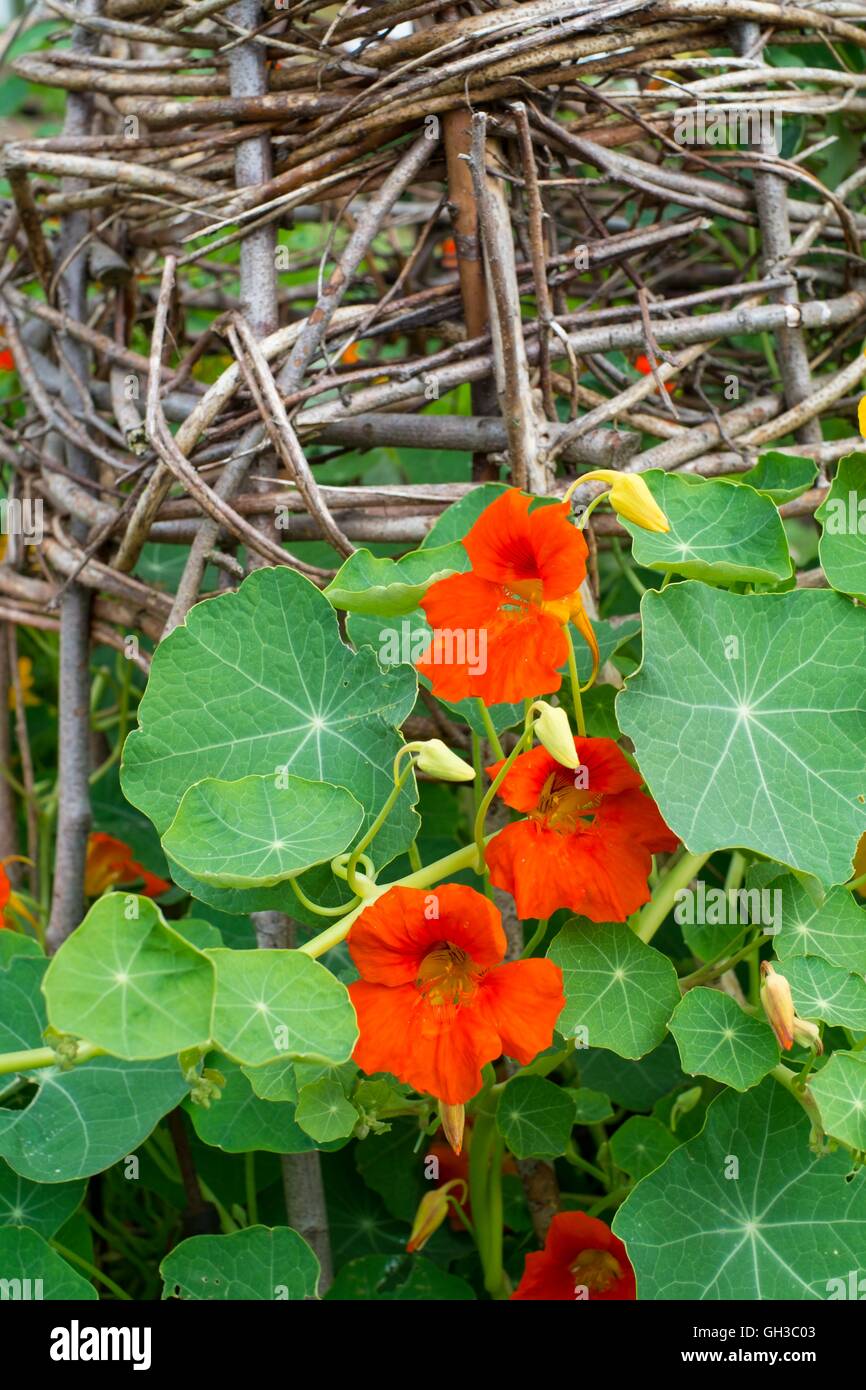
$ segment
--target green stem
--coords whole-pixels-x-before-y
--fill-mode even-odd
[[[494,1128],[494,1137],[490,1152],[490,1163],[488,1177],[488,1254],[485,1275],[485,1288],[495,1300],[509,1297],[503,1267],[503,1213],[502,1168],[505,1144]]]
[[[586,737],[586,727],[582,704],[580,681],[577,669],[576,660],[573,642],[569,626],[566,625],[565,630],[568,646],[568,669],[575,715],[579,736]]]
[[[725,973],[752,953],[758,937],[752,937],[741,949],[732,956],[725,958],[720,958],[713,962],[702,965],[699,969],[679,979],[679,984],[681,989],[685,990],[701,984],[706,980],[715,978]]]
[[[662,924],[674,905],[677,893],[688,886],[691,881],[710,857],[710,853],[696,855],[687,853],[670,866],[660,880],[652,899],[641,912],[636,934],[641,941],[649,942]]]
[[[522,951],[520,959],[525,959],[532,956],[532,954],[543,939],[546,933],[548,927],[549,919],[545,918],[538,921],[537,927]]]
[[[411,755],[401,772],[395,777],[393,786],[380,811],[358,844],[354,848],[348,861],[346,877],[350,889],[358,896],[364,896],[357,881],[355,872],[362,853],[371,843],[380,830],[395,804],[413,768],[414,761]]]
[[[0,1075],[48,1067],[59,1064],[57,1052],[53,1048],[45,1047],[29,1050],[0,1054]],[[81,1042],[75,1060],[76,1065],[97,1056],[105,1055],[105,1050],[89,1043]]]
[[[402,878],[386,884],[376,884],[363,900],[340,920],[297,948],[298,952],[317,958],[346,938],[354,922],[363,910],[380,896],[394,886],[421,888],[427,887],[477,864],[478,846],[473,842]]]
[[[53,1238],[50,1242],[53,1249],[66,1260],[75,1263],[91,1277],[104,1285],[119,1299],[125,1301],[132,1301],[131,1296],[109,1277],[100,1271],[97,1267],[75,1252]]]
[[[855,879],[844,885],[849,891],[856,892],[866,887],[866,873],[863,873]]]
[[[481,801],[476,815],[474,827],[474,838],[477,854],[476,870],[480,874],[485,873],[484,846],[485,842],[484,829],[487,811],[498,789],[516,760],[525,747],[531,744],[533,735],[531,715],[521,736],[499,770]]]
[[[608,1177],[601,1169],[584,1158],[579,1152],[573,1140],[569,1140],[565,1155],[566,1161],[592,1176],[607,1189],[608,1183]]]
[[[501,742],[493,724],[488,708],[479,697],[477,703],[486,734],[497,761],[505,757]]]
[[[290,878],[288,881],[297,898],[305,908],[317,915],[328,917],[342,916],[357,906],[361,900],[357,894],[348,903],[328,908],[318,905],[311,900],[299,886],[294,878]]]
[[[824,1130],[817,1104],[808,1089],[797,1084],[799,1079],[796,1074],[780,1062],[769,1074],[783,1086],[798,1102],[809,1116],[813,1123],[819,1130]]]

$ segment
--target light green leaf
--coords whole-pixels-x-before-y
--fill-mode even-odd
[[[215,973],[208,959],[168,926],[157,906],[148,898],[111,892],[96,901],[76,931],[68,937],[50,963],[43,984],[50,1024],[58,1030],[80,1036],[120,1058],[144,1060],[174,1055],[186,1049],[209,1042]],[[137,915],[129,920],[126,915],[132,904]]]
[[[343,787],[297,777],[268,774],[227,781],[209,777],[193,785],[184,793],[177,815],[161,841],[168,857],[196,878],[219,887],[248,888],[270,887],[342,852],[351,844],[364,817],[363,806]]]
[[[639,565],[663,574],[675,574],[717,585],[781,581],[793,574],[783,525],[775,504],[762,494],[724,479],[705,479],[650,469],[640,474],[670,523],[669,532],[652,532],[620,517],[633,539],[633,557]]]
[[[242,1072],[249,1082],[256,1096],[264,1100],[279,1102],[297,1103],[298,1091],[294,1063],[287,1059],[255,1067],[242,1066]]]
[[[500,1095],[496,1112],[497,1127],[510,1151],[519,1159],[534,1157],[555,1157],[564,1153],[575,1122],[575,1106],[568,1092],[540,1076],[516,1076],[508,1081]]]
[[[175,1057],[137,1064],[110,1057],[98,1057],[65,1072],[53,1067],[29,1074],[39,1089],[25,1110],[0,1113],[15,1116],[10,1124],[0,1127],[0,1153],[15,1171],[35,1182],[59,1183],[101,1172],[134,1151],[147,1138],[159,1120],[179,1103],[188,1090]]]
[[[23,1074],[38,1089],[25,1109],[0,1109],[0,1154],[17,1173],[33,1182],[62,1183],[99,1172],[133,1151],[148,1136],[161,1116],[176,1106],[188,1089],[175,1058],[145,1063],[131,1063],[108,1057],[98,1057],[65,1071],[57,1067],[40,1068]],[[40,984],[48,963],[43,959],[17,958],[7,970],[0,972],[0,1052],[43,1047],[42,1034],[47,1025]]]
[[[174,1297],[190,1300],[260,1300],[295,1301],[316,1298],[320,1269],[318,1259],[306,1241],[293,1229],[286,1227],[270,1228],[258,1225],[225,1235],[194,1236],[181,1242],[161,1261],[160,1272],[164,1280],[163,1299]]]
[[[858,1150],[866,1150],[866,1060],[861,1055],[848,1052],[836,1052],[811,1081],[809,1088],[818,1106],[825,1133]]]
[[[578,1087],[568,1092],[573,1100],[575,1111],[575,1123],[583,1125],[600,1123],[613,1116],[613,1107],[608,1096],[600,1092],[584,1087]]]
[[[866,981],[863,977],[831,964],[817,957],[794,956],[780,964],[780,969],[789,982],[797,1014],[804,1019],[818,1019],[830,1024],[857,1030],[866,1030]]]
[[[336,1080],[324,1078],[300,1089],[296,1111],[296,1120],[300,1127],[318,1143],[325,1143],[350,1136],[359,1120],[359,1112],[346,1098],[342,1088]]]
[[[773,940],[777,955],[783,962],[793,956],[818,956],[836,965],[862,974],[866,972],[866,909],[859,905],[853,894],[842,886],[831,889],[820,904],[816,903],[805,886],[793,875],[786,874],[773,882],[772,888],[781,892],[781,924]]]
[[[354,1011],[345,986],[325,967],[305,954],[289,950],[258,949],[246,951],[217,948],[206,951],[216,970],[216,993],[213,1017],[213,1042],[231,1058],[252,1067],[274,1061],[305,1058],[327,1062],[343,1062],[350,1056],[358,1036]]]
[[[460,1301],[474,1299],[475,1295],[471,1287],[465,1280],[447,1272],[432,1262],[419,1256],[405,1256],[401,1259],[386,1255],[369,1255],[350,1261],[339,1270],[337,1277],[325,1297],[327,1301]]]
[[[748,848],[813,874],[826,883],[843,883],[850,875],[854,849],[866,826],[862,750],[866,741],[866,689],[862,677],[862,656],[866,639],[866,613],[829,591],[797,590],[781,595],[732,595],[697,584],[680,584],[643,596],[644,660],[616,700],[621,729],[634,743],[637,762],[666,821],[696,855],[725,847]]]
[[[342,1141],[332,1145],[317,1145],[295,1122],[295,1109],[293,1105],[261,1099],[255,1095],[246,1076],[234,1062],[215,1054],[208,1061],[208,1065],[215,1067],[223,1074],[226,1083],[219,1098],[207,1108],[188,1102],[187,1107],[197,1135],[206,1143],[230,1153],[245,1153],[251,1150],[262,1150],[274,1153],[297,1153],[319,1148],[339,1147]]]
[[[816,462],[812,459],[794,456],[771,450],[760,456],[757,465],[745,472],[734,476],[731,481],[748,485],[779,505],[797,498],[810,488],[816,479],[818,470]]]
[[[93,1285],[73,1269],[71,1265],[53,1250],[40,1233],[24,1227],[7,1227],[0,1230],[0,1299],[36,1299],[48,1301],[95,1301],[98,1296]]]
[[[79,1206],[86,1190],[85,1182],[44,1184],[32,1182],[16,1173],[0,1159],[0,1228],[8,1226],[26,1226],[47,1239],[53,1237]]]
[[[670,960],[639,940],[625,924],[582,924],[576,920],[568,923],[552,942],[547,955],[562,968],[566,1005],[556,1026],[563,1035],[577,1036],[584,1046],[609,1048],[624,1057],[637,1058],[654,1049],[662,1040],[668,1020],[680,997],[676,973]]]
[[[376,558],[366,549],[359,549],[347,559],[335,577],[323,591],[334,607],[352,612],[385,616],[398,616],[410,614],[417,608],[426,591],[433,583],[469,568],[469,557],[459,540],[449,544],[410,552],[396,561],[388,557]]]
[[[821,566],[832,588],[866,602],[866,453],[857,452],[841,460],[828,494],[815,513],[823,528],[819,548]]]
[[[21,933],[7,928],[0,932],[0,969],[4,968],[17,956],[41,957],[43,954],[36,940]]]
[[[678,1141],[659,1120],[649,1116],[633,1115],[617,1128],[610,1138],[610,1151],[615,1165],[638,1182],[657,1168],[678,1146]]]
[[[140,728],[125,741],[122,783],[126,796],[149,815],[161,834],[168,828],[188,787],[208,776],[230,781],[282,772],[345,787],[365,808],[364,828],[371,824],[392,788],[392,763],[402,741],[397,729],[415,704],[417,685],[414,669],[400,664],[383,671],[373,651],[352,652],[341,640],[334,608],[313,584],[284,566],[257,570],[235,592],[199,603],[158,647],[139,712]],[[299,915],[290,885],[248,890],[218,889],[177,871],[176,879],[202,899],[229,912],[280,909]],[[411,777],[369,851],[380,869],[409,845],[418,830],[414,782]],[[326,869],[313,869],[307,891],[315,898]]]
[[[671,1017],[669,1028],[677,1043],[684,1071],[692,1075],[705,1075],[743,1092],[756,1084],[780,1061],[779,1047],[771,1028],[763,1020],[747,1015],[732,998],[720,991],[696,986],[687,992]]]
[[[625,1243],[637,1276],[638,1298],[646,1300],[824,1300],[833,1287],[831,1281],[861,1267],[866,1238],[866,1175],[861,1170],[850,1182],[851,1156],[840,1151],[818,1157],[809,1147],[810,1121],[798,1102],[770,1078],[743,1095],[726,1090],[709,1108],[704,1129],[640,1182],[617,1212],[612,1228]]]

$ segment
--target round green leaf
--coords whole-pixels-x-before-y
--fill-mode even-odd
[[[827,1134],[858,1150],[866,1150],[866,1060],[859,1054],[837,1051],[811,1081],[809,1089],[818,1105],[824,1129]]]
[[[818,1156],[809,1148],[810,1120],[796,1100],[769,1077],[758,1087],[742,1095],[727,1090],[711,1104],[702,1133],[679,1148],[633,1190],[616,1215],[612,1228],[625,1243],[636,1272],[639,1298],[650,1300],[824,1300],[832,1288],[831,1281],[861,1267],[866,1238],[866,1174],[859,1172],[849,1183],[850,1155],[839,1152]]]
[[[566,1004],[556,1027],[564,1035],[576,1036],[581,1046],[608,1048],[624,1057],[639,1058],[656,1047],[664,1036],[668,1020],[680,997],[673,963],[651,947],[641,942],[625,924],[583,924],[573,920],[554,939],[547,954],[562,970]]]
[[[856,1030],[866,1030],[866,980],[861,976],[812,956],[797,956],[780,963],[780,969],[790,984],[796,1011],[801,1018],[821,1020],[829,1024]]]
[[[738,582],[774,582],[790,577],[792,568],[785,532],[777,508],[770,499],[748,487],[739,486],[724,479],[705,479],[650,469],[640,474],[670,523],[669,532],[651,532],[623,518],[622,522],[633,538],[633,557],[640,566],[665,574],[675,573],[711,584],[725,585]]]
[[[297,1232],[287,1227],[254,1226],[226,1235],[208,1235],[192,1237],[181,1242],[161,1261],[160,1272],[164,1280],[163,1299],[175,1297],[190,1300],[303,1300],[316,1298],[320,1268],[317,1256]]]
[[[69,1263],[53,1250],[41,1234],[26,1227],[9,1227],[0,1229],[0,1300],[13,1299],[56,1301],[95,1301],[98,1296],[93,1285],[73,1269]]]
[[[42,952],[38,943],[34,938],[26,936],[20,932],[6,928],[0,932],[0,969],[4,969],[17,956],[42,957]]]
[[[179,1103],[188,1090],[175,1057],[137,1064],[110,1057],[98,1057],[65,1071],[52,1067],[27,1074],[39,1089],[27,1108],[9,1113],[12,1122],[0,1126],[0,1153],[17,1173],[38,1183],[63,1183],[100,1172],[134,1151],[149,1135],[160,1118]]]
[[[165,922],[157,906],[148,898],[112,892],[97,900],[77,930],[68,937],[50,963],[43,984],[50,1024],[56,1029],[88,1040],[115,1056],[131,1060],[145,1060],[174,1055],[187,1048],[206,1044],[210,1036],[214,983],[213,967],[207,957],[187,942]]]
[[[817,477],[818,468],[815,460],[771,450],[760,456],[757,464],[744,473],[735,475],[732,481],[749,485],[778,505],[793,500],[809,489]]]
[[[599,1124],[613,1115],[613,1107],[608,1096],[598,1091],[585,1087],[578,1087],[569,1092],[575,1107],[575,1123],[582,1125]]]
[[[575,1105],[567,1091],[539,1076],[516,1076],[507,1083],[500,1095],[496,1113],[497,1127],[510,1151],[518,1158],[541,1157],[555,1157],[564,1153],[575,1121]]]
[[[862,769],[862,750],[866,741],[866,687],[862,678],[866,614],[829,591],[799,590],[779,595],[732,595],[697,584],[680,584],[643,596],[644,660],[616,700],[621,729],[634,743],[637,760],[665,820],[694,854],[726,847],[746,847],[812,874],[826,883],[841,883],[849,877],[856,843],[866,828],[866,782]]]
[[[296,1153],[309,1151],[318,1146],[295,1122],[295,1109],[294,1105],[264,1100],[255,1095],[246,1076],[234,1062],[217,1054],[208,1059],[208,1065],[218,1068],[223,1075],[226,1083],[218,1100],[213,1100],[208,1108],[188,1102],[187,1106],[196,1134],[206,1143],[230,1153],[245,1153],[251,1150],[261,1150],[274,1153]]]
[[[304,1058],[328,1062],[343,1062],[350,1056],[358,1037],[355,1014],[346,988],[326,967],[304,954],[289,950],[259,949],[245,951],[217,948],[205,952],[216,970],[216,993],[213,1014],[213,1041],[227,1056],[252,1067],[279,1060]]]
[[[732,998],[718,990],[697,986],[687,991],[671,1017],[669,1028],[677,1043],[684,1071],[691,1075],[706,1075],[742,1092],[756,1085],[780,1061],[779,1047],[771,1028],[761,1019],[746,1014]]]
[[[780,959],[785,961],[792,956],[817,956],[833,964],[862,974],[866,973],[866,912],[851,892],[843,887],[832,888],[820,902],[816,902],[804,884],[793,875],[785,875],[773,881],[773,890],[779,890],[782,910],[780,928],[774,939],[775,950]]]
[[[633,1115],[617,1128],[610,1138],[610,1152],[616,1166],[638,1182],[657,1168],[678,1146],[678,1141],[658,1119],[649,1116]]]
[[[139,715],[140,727],[126,740],[121,778],[125,794],[164,833],[176,815],[183,794],[194,783],[211,776],[229,780],[286,773],[345,787],[365,808],[364,828],[371,824],[393,786],[391,764],[402,742],[397,729],[414,705],[417,688],[415,671],[403,664],[383,670],[372,650],[353,653],[341,640],[334,608],[311,582],[284,566],[256,570],[233,592],[199,603],[157,648]],[[372,846],[371,854],[380,868],[409,846],[418,831],[414,783],[411,777]],[[293,909],[295,898],[289,885],[243,892],[187,881],[180,870],[176,878],[205,900],[232,911]]]
[[[338,1081],[327,1078],[322,1079],[299,1090],[295,1118],[300,1127],[318,1143],[325,1143],[351,1136],[359,1119],[359,1112],[347,1099]]]
[[[357,613],[391,616],[407,615],[417,608],[426,591],[433,583],[469,568],[469,558],[462,544],[456,540],[449,544],[410,552],[396,561],[388,557],[376,558],[366,549],[356,550],[345,562],[335,577],[323,591],[334,607]]]
[[[866,453],[857,452],[841,460],[827,496],[815,513],[823,528],[819,548],[821,565],[832,588],[866,601]]]
[[[177,814],[162,840],[167,856],[196,878],[219,887],[251,888],[272,886],[340,853],[352,843],[364,815],[362,805],[343,787],[292,776],[270,774],[227,781],[208,777],[190,787],[183,796]]]
[[[46,1184],[33,1182],[16,1173],[0,1159],[0,1227],[13,1226],[26,1226],[48,1240],[55,1235],[81,1203],[85,1190],[85,1184],[81,1182]]]

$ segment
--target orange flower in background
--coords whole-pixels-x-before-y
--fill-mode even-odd
[[[635,360],[634,365],[636,370],[643,375],[648,375],[652,373],[652,366],[647,356],[641,353]],[[676,383],[672,382],[663,383],[666,391],[671,395],[676,388]]]
[[[140,879],[144,882],[141,891],[144,896],[156,897],[170,888],[170,883],[149,871],[134,859],[131,848],[124,842],[103,832],[95,832],[89,836],[85,872],[85,896],[98,897],[107,889],[119,883],[128,884]]]
[[[359,345],[356,343],[351,343],[341,355],[340,360],[344,365],[356,365],[361,359]]]
[[[458,268],[458,263],[456,245],[454,238],[447,238],[440,244],[441,264],[443,269],[454,270]]]
[[[0,929],[8,927],[5,917],[5,910],[9,902],[12,895],[11,883],[4,866],[0,864]]]
[[[531,1253],[526,1258],[523,1276],[511,1300],[573,1301],[581,1297],[590,1301],[623,1301],[636,1299],[635,1275],[624,1246],[605,1223],[582,1212],[565,1212],[553,1217],[542,1252]]]
[[[0,351],[0,371],[11,371],[15,370],[15,363],[13,353],[8,349]]]
[[[527,814],[527,819],[507,825],[487,844],[486,857],[492,884],[513,894],[520,918],[546,918],[559,908],[568,908],[597,922],[622,921],[649,899],[648,877],[653,853],[674,850],[679,840],[666,826],[653,800],[640,790],[642,780],[613,740],[606,738],[574,738],[579,764],[577,770],[563,766],[541,745],[518,757],[496,793],[511,807]],[[493,778],[502,766],[500,762],[486,769]]]
[[[507,945],[499,913],[489,900],[471,888],[453,884],[428,891],[394,886],[364,909],[351,928],[347,947],[362,978],[348,987],[361,1029],[353,1060],[367,1073],[390,1072],[403,1082],[450,1105],[462,1105],[482,1088],[481,1067],[505,1053],[525,1065],[551,1043],[554,1025],[564,1004],[561,969],[552,962],[540,958],[502,964]]]
[[[530,508],[533,499],[511,488],[485,509],[463,541],[472,565],[470,573],[452,575],[432,585],[420,603],[434,632],[432,641],[416,668],[431,681],[434,695],[449,701],[478,696],[488,705],[551,693],[561,686],[560,668],[568,661],[567,622],[573,621],[598,658],[597,645],[578,592],[586,571],[587,548],[583,536],[568,520],[570,509],[566,503]]]
[[[24,656],[18,658],[17,663],[24,707],[33,707],[40,703],[39,699],[33,694],[34,680],[31,658]],[[14,685],[10,684],[8,692],[8,706],[10,710],[16,710],[16,693]]]

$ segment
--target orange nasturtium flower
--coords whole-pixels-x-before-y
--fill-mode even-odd
[[[652,373],[652,365],[646,355],[641,354],[635,359],[634,366],[637,371],[644,375],[648,375]],[[663,383],[668,394],[672,394],[676,388],[676,382]]]
[[[558,1213],[552,1220],[543,1251],[528,1254],[523,1276],[511,1300],[575,1301],[578,1297],[594,1301],[623,1301],[636,1299],[635,1275],[624,1246],[604,1222],[583,1212]]]
[[[41,702],[33,692],[34,678],[31,658],[23,656],[18,658],[17,664],[24,706],[28,707],[37,706]],[[14,684],[10,684],[8,692],[8,706],[10,710],[16,710],[16,692]]]
[[[152,873],[134,859],[131,848],[121,840],[102,832],[95,832],[89,836],[85,870],[85,896],[98,897],[107,889],[119,883],[131,883],[139,879],[143,881],[142,896],[157,897],[171,886],[169,882]]]
[[[448,1106],[461,1106],[482,1088],[481,1067],[506,1053],[524,1065],[551,1044],[554,1025],[564,1004],[561,969],[548,959],[533,959],[503,964],[507,944],[499,912],[487,898],[469,887],[450,883],[430,891],[394,886],[364,909],[350,929],[347,947],[362,978],[348,987],[361,1032],[353,1058],[366,1073],[389,1072],[418,1091],[432,1095]]]
[[[664,822],[653,800],[640,790],[642,781],[613,740],[606,738],[574,738],[579,765],[576,769],[563,766],[541,745],[517,757],[496,793],[511,807],[526,814],[527,819],[509,824],[487,844],[486,857],[492,884],[513,894],[520,918],[547,918],[558,908],[568,908],[597,922],[623,921],[649,899],[648,878],[653,853],[673,850],[679,842]],[[493,778],[501,768],[501,762],[486,769]]]
[[[449,701],[478,696],[488,705],[530,698],[560,689],[560,670],[568,661],[567,625],[570,619],[590,646],[597,664],[598,648],[578,592],[586,571],[587,547],[582,533],[567,520],[571,509],[566,503],[530,508],[533,499],[511,488],[485,509],[463,541],[472,565],[471,572],[452,575],[431,585],[421,602],[434,636],[416,668],[431,680],[434,695]]]
[[[20,856],[12,855],[0,863],[0,929],[17,930],[17,924],[13,921],[7,919],[7,910],[11,909],[14,914],[25,919],[36,928],[36,921],[18,894],[14,892],[5,866],[7,862],[15,861],[22,862]]]

